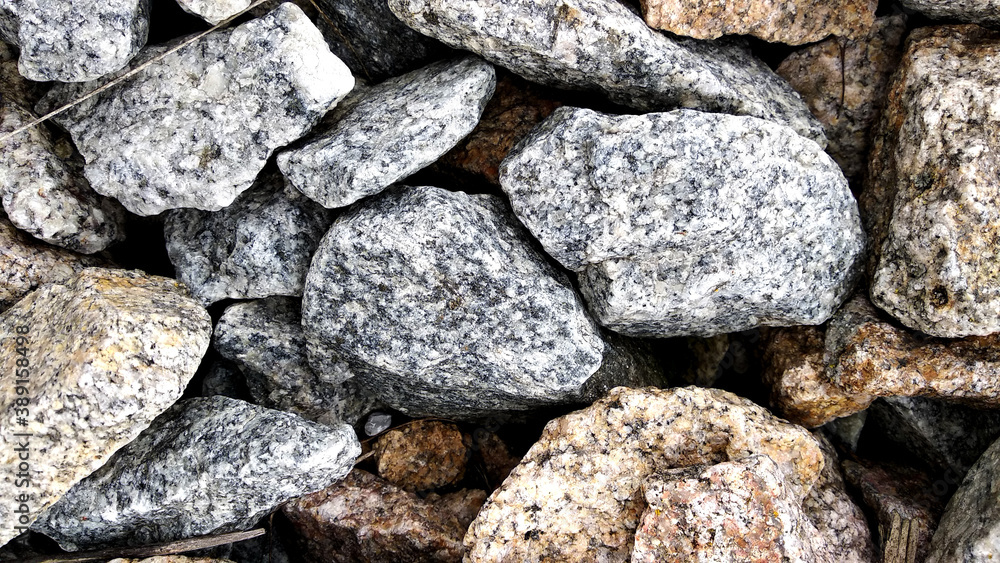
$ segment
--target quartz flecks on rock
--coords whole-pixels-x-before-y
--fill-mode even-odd
[[[308,364],[305,338],[301,324],[300,303],[298,299],[283,297],[272,297],[255,301],[233,304],[226,309],[215,327],[214,347],[224,357],[234,362],[244,371],[249,389],[255,400],[266,407],[292,412],[304,417],[324,424],[355,423],[368,412],[380,407],[380,402],[356,380],[346,363],[341,363],[334,372],[316,372]]]
[[[950,499],[932,539],[927,563],[947,563],[955,561],[972,562],[985,562],[995,560],[1000,551],[1000,500],[996,493],[996,484],[1000,476],[1000,444],[999,440],[992,444],[973,466],[959,488]]]
[[[186,11],[197,16],[214,25],[219,23],[241,12],[247,8],[253,3],[252,0],[177,0],[178,5]]]
[[[19,71],[26,78],[36,81],[79,82],[93,80],[123,68],[147,42],[150,0],[82,0],[51,2],[43,0],[1,0],[0,5],[0,38],[20,48]]]
[[[346,111],[334,123],[333,128],[302,146],[279,154],[278,165],[292,185],[307,196],[329,208],[343,207],[379,191],[434,162],[473,130],[495,89],[495,74],[493,66],[475,56],[439,62],[360,91],[355,99],[345,100]]]
[[[475,418],[505,411],[521,411],[546,405],[594,400],[613,380],[635,385],[661,384],[658,371],[628,347],[605,341],[564,274],[547,262],[500,198],[490,195],[469,195],[436,188],[400,186],[357,204],[337,219],[321,243],[307,277],[302,314],[311,366],[318,372],[333,372],[336,365],[346,361],[359,380],[384,402],[407,413],[457,418]]]
[[[28,295],[0,315],[0,366],[8,376],[0,380],[0,407],[13,418],[5,419],[0,467],[9,477],[0,482],[2,496],[13,499],[20,494],[29,495],[25,523],[15,503],[0,504],[0,545],[16,535],[15,525],[26,525],[63,496],[76,483],[101,466],[181,396],[208,347],[212,324],[209,315],[176,281],[124,270],[86,269],[63,284],[47,284]],[[30,450],[30,486],[17,487],[15,476],[22,461],[16,448],[26,441]],[[18,398],[30,397],[25,413],[13,419]],[[13,431],[30,434],[29,438],[13,436]],[[24,388],[26,393],[16,391],[16,385]]]
[[[910,34],[900,67],[891,80],[887,102],[873,135],[871,160],[860,202],[872,249],[869,267],[871,301],[909,327],[934,336],[951,338],[1000,332],[1000,206],[1000,182],[993,171],[1000,165],[1000,140],[994,132],[1000,121],[994,101],[1000,94],[1000,74],[995,63],[1000,59],[1000,32],[969,25],[918,28]]]
[[[646,22],[653,28],[699,39],[716,39],[724,35],[752,35],[766,41],[798,45],[819,41],[830,35],[841,37],[855,38],[862,35],[873,25],[878,0],[847,0],[831,2],[823,0],[796,0],[789,2],[766,0],[742,0],[726,2],[669,0],[641,0]]]
[[[86,267],[107,266],[104,260],[98,257],[78,254],[64,249],[51,246],[31,238],[14,227],[4,215],[0,212],[0,313],[19,299],[41,285],[48,283],[64,283]]]
[[[379,82],[421,67],[444,55],[448,49],[440,43],[408,27],[394,15],[384,0],[316,0],[320,15],[315,21],[326,38],[331,50],[348,66],[355,75],[371,83]]]
[[[286,185],[280,175],[265,173],[252,188],[243,193],[229,206],[219,211],[211,212],[192,209],[173,210],[167,213],[163,228],[167,251],[179,279],[191,289],[193,295],[207,305],[227,298],[250,299],[277,295],[301,296],[312,255],[333,219],[329,211]]]
[[[448,501],[423,499],[413,493],[402,490],[376,476],[356,468],[342,481],[322,491],[299,498],[285,505],[283,511],[296,529],[299,544],[309,563],[351,563],[391,561],[398,563],[414,563],[427,561],[459,563],[464,555],[462,539],[468,526],[450,509]]]
[[[390,8],[404,23],[453,47],[469,50],[530,80],[563,88],[600,90],[615,102],[645,111],[669,109],[677,106],[721,112],[756,116],[790,126],[802,134],[825,145],[822,128],[790,86],[742,46],[727,42],[708,42],[668,36],[650,29],[638,14],[623,3],[603,0],[478,0],[471,5],[465,0],[388,0]]]
[[[870,548],[867,527],[838,480],[836,457],[830,458],[829,448],[803,429],[775,417],[762,408],[746,400],[720,390],[690,387],[665,390],[618,388],[588,408],[549,422],[539,439],[497,491],[491,495],[464,538],[469,560],[515,559],[524,561],[561,560],[629,561],[645,504],[642,487],[654,487],[655,476],[676,468],[741,461],[754,456],[766,457],[779,475],[785,491],[805,517],[797,540],[811,544],[813,558],[801,561],[870,561]]]
[[[513,150],[501,166],[500,181],[518,217],[558,262],[579,274],[580,289],[599,324],[632,336],[713,335],[767,325],[819,324],[828,319],[849,294],[860,271],[865,242],[855,201],[837,164],[816,144],[785,127],[756,118],[682,110],[634,116],[611,116],[585,109],[560,107]]]
[[[901,13],[878,18],[865,35],[852,39],[832,38],[791,53],[778,67],[775,72],[784,78],[802,95],[813,114],[823,124],[828,143],[826,150],[838,163],[849,178],[859,177],[866,169],[871,130],[884,104],[890,76],[898,65],[906,32],[906,17]]]
[[[286,3],[264,16],[232,29],[214,32],[157,61],[113,87],[73,107],[54,119],[68,129],[87,162],[85,173],[95,191],[119,199],[127,209],[140,215],[153,215],[168,209],[188,207],[214,212],[231,204],[237,195],[249,188],[273,151],[304,135],[333,105],[353,88],[355,82],[348,69],[330,52],[318,30],[294,4]],[[98,84],[56,87],[38,105],[39,112],[90,91]],[[168,46],[150,47],[137,59],[136,64],[163,53]]]
[[[5,156],[0,162],[0,200],[11,222],[20,229],[41,240],[72,250],[85,253],[97,252],[124,238],[124,211],[117,202],[94,192],[83,175],[83,162],[68,142],[58,142],[43,123],[0,142],[0,151]],[[0,100],[0,139],[36,119],[32,113],[13,103]]]
[[[158,418],[146,431],[116,454],[106,465],[79,483],[33,525],[34,530],[48,535],[70,550],[108,545],[147,545],[197,536],[247,529],[287,500],[323,489],[345,477],[362,451],[353,430],[349,425],[325,426],[304,420],[296,415],[272,410],[225,397],[217,396],[182,400]]]

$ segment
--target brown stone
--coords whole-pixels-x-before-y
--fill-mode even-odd
[[[488,500],[465,536],[469,561],[628,561],[646,504],[642,487],[652,486],[654,477],[672,469],[742,460],[755,455],[766,456],[775,468],[789,497],[795,499],[810,525],[801,527],[812,547],[813,561],[830,561],[835,550],[838,562],[870,560],[866,523],[848,508],[852,503],[825,466],[830,464],[836,473],[836,461],[830,462],[824,445],[802,428],[781,420],[749,401],[720,390],[688,387],[667,390],[615,388],[607,397],[582,410],[551,421],[519,465]]]
[[[913,561],[924,561],[928,554],[931,538],[944,509],[945,497],[933,494],[934,486],[927,475],[913,468],[882,465],[864,461],[847,461],[843,463],[846,480],[859,490],[866,505],[870,507],[877,517],[879,540],[885,563],[909,563]]]
[[[478,489],[464,489],[442,495],[435,493],[429,494],[425,500],[434,505],[442,512],[455,517],[463,529],[467,529],[475,518],[488,496],[486,491]]]
[[[373,449],[377,462],[379,475],[394,484],[408,491],[425,491],[457,483],[464,477],[466,465],[470,453],[463,434],[455,424],[434,420],[417,420],[388,431],[380,436]]]
[[[697,1],[683,0],[641,0],[646,21],[651,27],[699,39],[714,39],[724,35],[752,35],[767,41],[797,45],[818,41],[830,35],[845,37],[861,37],[873,24],[877,0],[844,0],[840,2],[800,0],[787,2],[772,0],[745,0],[721,2],[706,0]]]
[[[792,422],[808,427],[816,427],[838,418],[847,416],[865,409],[876,397],[846,393],[828,379],[823,361],[825,329],[821,327],[802,326],[770,330],[765,340],[762,378],[771,388],[770,405],[782,416]]]
[[[866,34],[855,39],[830,38],[792,53],[775,70],[802,95],[814,116],[822,123],[828,140],[827,151],[837,162],[849,178],[859,176],[866,169],[870,130],[881,110],[890,76],[897,66],[902,55],[902,44],[906,29],[906,17],[900,14],[878,18]]]
[[[972,25],[919,28],[911,32],[898,70],[891,79],[884,111],[873,131],[870,164],[860,199],[862,216],[870,241],[869,279],[871,301],[908,327],[934,336],[952,338],[1000,332],[1000,197],[1000,182],[996,172],[1000,167],[1000,112],[995,101],[1000,95],[1000,33]]]
[[[540,87],[515,76],[506,74],[497,81],[495,93],[485,108],[478,125],[467,138],[438,160],[437,167],[453,168],[484,180],[494,185],[499,185],[499,166],[513,146],[535,126],[563,104],[546,96]]]
[[[295,528],[305,559],[311,563],[412,562],[460,562],[464,552],[461,541],[467,529],[460,520],[468,515],[454,512],[456,503],[467,503],[477,495],[468,493],[435,503],[422,499],[362,470],[355,469],[341,482],[322,491],[299,498],[286,505],[283,510]]]

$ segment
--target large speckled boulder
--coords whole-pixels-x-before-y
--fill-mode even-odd
[[[530,80],[564,88],[598,90],[609,96],[613,101],[645,111],[684,107],[759,117],[781,123],[824,145],[822,128],[791,87],[741,45],[727,42],[709,42],[669,36],[650,29],[638,14],[621,2],[601,0],[478,0],[472,5],[466,0],[388,0],[391,9],[404,23],[453,47],[471,51]]]
[[[885,109],[874,133],[870,165],[860,201],[865,224],[871,238],[870,289],[871,301],[909,327],[934,336],[951,338],[1000,332],[1000,243],[1000,181],[993,171],[1000,167],[1000,141],[994,131],[1000,122],[994,101],[1000,94],[1000,75],[994,62],[1000,58],[1000,33],[975,26],[922,27],[910,34],[902,62],[891,83]]]
[[[472,195],[429,187],[396,187],[358,204],[338,218],[321,243],[307,277],[301,312],[310,361],[316,372],[334,374],[342,362],[380,399],[403,412],[457,418],[473,418],[549,405],[594,400],[613,386],[662,384],[660,370],[630,343],[604,338],[565,275],[548,263],[498,196]]]
[[[657,542],[674,545],[693,560],[718,561],[752,561],[770,555],[803,562],[870,562],[871,554],[869,532],[862,514],[846,494],[831,447],[802,428],[778,419],[757,405],[724,391],[691,387],[666,390],[618,388],[592,406],[549,422],[542,435],[483,508],[464,537],[470,560],[569,561],[629,561],[635,546],[640,560],[657,560]],[[755,538],[752,553],[744,553],[736,526],[712,524],[740,518],[747,534],[782,522],[780,534]],[[671,498],[693,500],[715,498],[715,503],[687,507],[674,504]],[[771,507],[746,510],[745,498]],[[676,525],[682,521],[687,528],[679,535]],[[689,474],[672,472],[687,467]]]
[[[160,414],[180,397],[208,348],[212,325],[209,315],[176,281],[135,272],[89,268],[62,284],[46,284],[20,300],[0,316],[0,367],[7,376],[0,380],[0,408],[11,416],[5,422],[0,459],[0,468],[9,476],[0,482],[0,494],[13,501],[0,505],[0,545],[17,535],[80,480],[107,462],[112,455],[139,435]],[[23,495],[29,500],[12,502]],[[20,456],[27,449],[28,461]]]
[[[153,63],[128,79],[73,107],[54,119],[68,130],[86,161],[85,173],[95,191],[118,199],[128,210],[141,215],[155,215],[167,209],[190,207],[214,212],[231,204],[237,195],[249,188],[273,151],[304,135],[332,106],[355,86],[348,68],[328,50],[320,33],[298,7],[288,2],[264,16],[231,29],[214,32]],[[43,112],[92,90],[98,84],[56,86],[35,108]],[[133,67],[164,53],[170,44],[147,48],[134,62]]]
[[[856,203],[838,166],[819,146],[789,128],[756,118],[682,110],[633,116],[614,116],[578,108],[560,107],[513,150],[500,167],[500,182],[519,218],[555,260],[578,273],[580,289],[599,323],[621,333],[637,336],[713,335],[757,327],[823,323],[847,297],[860,273],[865,242]]]

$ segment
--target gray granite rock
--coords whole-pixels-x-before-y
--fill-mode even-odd
[[[62,284],[52,283],[37,289],[0,315],[0,367],[5,375],[0,381],[0,407],[5,414],[0,453],[0,468],[6,476],[0,483],[0,493],[11,502],[0,503],[0,546],[18,534],[79,481],[104,464],[118,450],[131,441],[182,394],[208,348],[211,329],[210,315],[176,281],[135,272],[89,268]]]
[[[83,175],[83,161],[68,142],[58,142],[43,123],[0,142],[0,152],[5,156],[0,162],[0,200],[11,222],[17,227],[41,240],[76,251],[86,253],[97,252],[124,238],[124,211],[118,202],[95,193]],[[36,119],[32,113],[15,104],[0,100],[0,138]]]
[[[995,0],[901,0],[901,4],[906,8],[913,10],[934,19],[952,19],[967,22],[977,23],[995,26],[1000,23],[1000,3]]]
[[[344,102],[345,113],[335,121],[332,130],[320,134],[306,145],[278,154],[278,165],[293,186],[309,197],[328,208],[344,207],[362,198],[376,193],[432,163],[453,147],[474,129],[495,88],[495,74],[493,66],[475,56],[439,62],[361,91]]]
[[[86,0],[64,1],[26,0],[0,0],[0,39],[20,47],[19,71],[26,78],[37,81],[78,82],[92,80],[121,69],[136,55],[147,41],[150,0]]]
[[[786,127],[756,118],[682,110],[634,116],[611,116],[584,109],[564,107],[557,110],[514,149],[501,166],[500,182],[519,218],[557,261],[579,274],[580,289],[599,323],[623,334],[645,336],[710,335],[767,326],[823,323],[848,296],[860,271],[865,242],[856,203],[837,164],[818,145]]]
[[[178,5],[187,12],[198,16],[212,24],[217,24],[241,12],[249,7],[254,2],[251,0],[177,0]]]
[[[330,212],[286,185],[279,175],[265,173],[251,189],[241,194],[231,205],[217,212],[210,212],[191,209],[174,210],[167,213],[164,223],[164,234],[168,254],[178,278],[190,288],[194,296],[207,305],[227,298],[248,299],[277,295],[300,296],[312,256],[332,220]]]
[[[874,131],[870,163],[860,201],[872,248],[869,269],[871,301],[908,327],[934,336],[951,338],[1000,332],[1000,276],[996,275],[1000,255],[1000,207],[1000,182],[993,171],[1000,165],[994,132],[1000,121],[994,102],[1000,94],[1000,75],[992,61],[1000,55],[1000,33],[971,25],[918,28],[911,33],[899,68],[891,80],[885,109]]]
[[[959,480],[983,453],[1000,435],[1000,412],[993,410],[977,409],[936,399],[916,397],[887,397],[874,402],[868,409],[872,425],[886,439],[900,444],[918,458],[923,460],[932,468],[941,472],[951,471]]]
[[[236,28],[214,32],[156,62],[121,83],[89,99],[55,119],[68,129],[87,162],[85,172],[95,191],[118,199],[131,211],[141,215],[153,215],[168,209],[187,207],[215,211],[231,204],[238,194],[250,187],[272,152],[305,134],[325,113],[355,85],[348,69],[329,51],[320,33],[297,6],[287,2],[263,17],[246,22]],[[97,84],[56,86],[36,107],[41,112],[93,89]],[[152,58],[168,49],[169,45],[148,48],[133,64]]]
[[[308,364],[305,338],[301,324],[300,303],[298,299],[283,297],[272,297],[266,299],[235,304],[227,308],[215,327],[214,347],[222,356],[235,362],[245,372],[247,385],[256,401],[265,406],[298,414],[308,419],[331,425],[343,422],[354,424],[366,414],[382,405],[356,380],[346,363],[336,364],[337,369],[334,373],[315,372]]]
[[[271,410],[223,396],[182,400],[154,421],[152,425],[99,469],[77,485],[35,523],[32,529],[55,539],[64,549],[75,550],[107,545],[144,545],[215,533],[224,533],[248,528],[285,501],[330,486],[348,474],[361,450],[354,431],[348,424],[330,427],[306,421],[296,415]]]
[[[741,45],[728,42],[707,42],[670,36],[651,30],[641,17],[623,3],[605,0],[477,0],[472,6],[467,0],[388,0],[390,8],[404,23],[451,46],[469,50],[528,79],[563,88],[599,90],[618,103],[646,111],[669,109],[677,106],[760,117],[788,125],[800,133],[825,145],[822,127],[791,87]]]
[[[444,54],[448,50],[444,45],[415,31],[400,21],[390,10],[386,0],[316,0],[321,15],[317,18],[317,25],[326,38],[332,51],[348,66],[355,75],[370,82],[379,82],[387,78],[399,75],[424,65]]]
[[[333,224],[317,251],[307,279],[302,311],[310,361],[315,371],[333,373],[338,363],[347,361],[358,379],[386,403],[407,413],[473,419],[504,411],[519,411],[552,404],[592,400],[618,380],[633,385],[659,384],[660,373],[629,349],[604,340],[567,278],[548,263],[498,196],[471,195],[427,187],[396,187],[353,207]]]
[[[997,494],[997,483],[1000,478],[1000,439],[992,444],[969,471],[961,485],[949,501],[932,539],[927,563],[948,563],[959,561],[966,563],[995,561],[1000,554],[1000,498]]]

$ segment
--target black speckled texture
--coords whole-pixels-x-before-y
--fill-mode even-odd
[[[79,483],[37,520],[31,528],[57,540],[65,549],[74,550],[111,545],[144,545],[215,533],[247,529],[286,500],[323,489],[347,475],[362,450],[351,426],[328,427],[307,421],[293,414],[271,410],[227,397],[217,397],[183,400],[169,409],[131,443],[117,452],[103,467]]]
[[[613,0],[481,0],[389,0],[390,9],[406,24],[453,47],[469,50],[532,81],[565,88],[599,90],[618,103],[646,111],[685,107],[760,117],[789,125],[805,136],[826,144],[821,124],[813,117],[798,93],[741,45],[726,41],[701,41],[668,35],[650,29],[641,17],[624,4]]]
[[[303,318],[311,364],[319,372],[332,362],[347,361],[358,378],[386,403],[407,413],[466,418],[579,400],[583,386],[603,363],[608,348],[566,276],[551,266],[533,246],[527,234],[499,198],[489,195],[471,195],[429,187],[396,187],[357,205],[335,222],[316,252],[308,277],[303,302]]]

